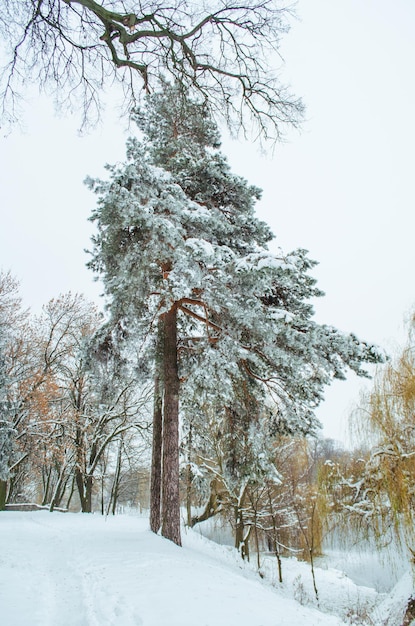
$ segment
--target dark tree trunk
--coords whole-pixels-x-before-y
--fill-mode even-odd
[[[66,507],[69,511],[70,504],[75,490],[75,481],[76,483],[75,475],[73,475],[71,483],[71,487],[67,501],[66,506]]]
[[[75,442],[77,454],[77,460],[75,474],[76,483],[78,490],[82,512],[87,513],[92,513],[92,496],[93,476],[87,473],[85,458],[86,452],[83,434],[79,426],[77,429]],[[89,466],[91,467],[96,459],[96,443],[93,443],[89,457]]]
[[[42,472],[43,484],[43,495],[41,503],[42,506],[45,506],[49,501],[49,495],[51,479],[52,472],[52,468],[50,467],[46,470],[45,468]]]
[[[87,513],[92,513],[92,485],[93,481],[92,476],[85,476],[78,468],[75,473],[76,484],[77,484],[81,507],[82,512]]]
[[[86,504],[84,492],[83,475],[81,471],[77,468],[75,471],[75,479],[78,491],[81,507],[82,512],[84,512],[86,507]]]
[[[87,505],[85,496],[84,483],[84,473],[81,468],[85,467],[84,451],[83,447],[82,434],[81,430],[78,426],[76,429],[75,445],[76,447],[76,457],[75,480],[76,484],[80,501],[81,507],[82,512],[86,512]]]
[[[84,511],[83,512],[91,513],[92,511],[92,492],[93,480],[92,476],[86,476],[85,479],[85,500],[86,506]]]
[[[7,493],[7,481],[0,480],[0,511],[4,511],[5,509]]]
[[[180,521],[179,476],[179,388],[177,342],[177,311],[174,306],[164,317],[164,396],[163,419],[163,444],[162,457],[163,461],[162,482],[162,535],[177,544],[181,546]]]
[[[105,512],[104,494],[105,486],[105,481],[104,474],[101,478],[101,504],[100,502],[101,508],[101,515],[104,516]]]
[[[111,493],[111,497],[110,501],[112,502],[111,509],[112,515],[115,515],[118,498],[120,484],[122,463],[123,441],[123,435],[121,435],[117,456],[117,460],[116,469]]]
[[[161,491],[162,461],[162,413],[163,409],[162,392],[162,386],[159,374],[156,372],[154,387],[153,429],[151,478],[150,485],[150,528],[155,534],[159,531],[161,523]]]
[[[159,318],[158,324],[154,387],[153,414],[152,458],[150,486],[150,527],[153,532],[158,533],[161,525],[161,506],[162,474],[162,442],[163,434],[162,430],[163,416],[163,409],[164,345],[164,322],[163,318]]]
[[[50,512],[53,512],[54,508],[59,506],[61,502],[68,480],[68,477],[65,477],[64,469],[59,476],[53,493],[51,499],[49,508]]]

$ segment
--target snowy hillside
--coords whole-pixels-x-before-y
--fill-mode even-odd
[[[0,514],[0,591],[1,623],[8,626],[297,626],[325,626],[348,623],[366,623],[357,620],[356,613],[368,615],[384,598],[373,590],[355,585],[337,570],[317,570],[321,611],[305,604],[312,602],[311,579],[308,566],[289,559],[284,563],[285,581],[283,585],[273,582],[269,562],[265,579],[261,580],[253,567],[243,563],[233,549],[217,545],[191,531],[184,532],[182,548],[149,532],[147,520],[133,516],[102,517],[97,515],[49,513],[45,511],[31,512],[5,512]]]

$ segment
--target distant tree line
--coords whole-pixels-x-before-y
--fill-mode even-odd
[[[93,482],[117,479],[116,465],[130,460],[136,470],[145,448],[144,439],[150,427],[148,408],[148,391],[140,384],[135,373],[114,360],[92,356],[94,335],[102,323],[102,316],[93,304],[80,295],[64,294],[45,305],[40,317],[32,317],[22,309],[16,282],[9,273],[0,274],[0,358],[1,410],[0,433],[0,510],[9,502],[32,499],[51,508],[69,505],[76,491],[81,511],[92,511]],[[113,506],[120,486],[113,483],[111,490],[113,501],[107,505]]]

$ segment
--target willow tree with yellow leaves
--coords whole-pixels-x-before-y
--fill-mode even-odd
[[[415,547],[415,335],[415,315],[410,322],[407,343],[400,354],[380,369],[375,377],[372,390],[364,396],[361,405],[354,415],[354,427],[358,433],[360,442],[366,441],[366,451],[352,454],[353,462],[349,459],[347,463],[333,463],[326,467],[326,478],[334,499],[335,510],[346,514],[348,521],[354,519],[360,528],[365,527],[374,534],[379,544],[392,534],[398,542],[403,542],[413,551]]]

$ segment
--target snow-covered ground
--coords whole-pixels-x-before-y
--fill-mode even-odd
[[[319,593],[319,605],[313,594],[311,574],[308,566],[293,559],[285,560],[283,564],[284,583],[278,584],[274,560],[266,558],[262,567],[264,578],[259,577],[253,564],[244,564],[234,549],[218,545],[192,531],[183,531],[183,549],[151,533],[146,519],[132,516],[101,517],[97,515],[49,513],[45,511],[27,512],[0,512],[0,623],[9,626],[266,626],[324,626],[344,624],[382,624],[388,611],[397,610],[390,598],[367,587],[359,587],[338,570],[317,568],[316,576]],[[384,608],[374,621],[373,609],[382,602]]]

